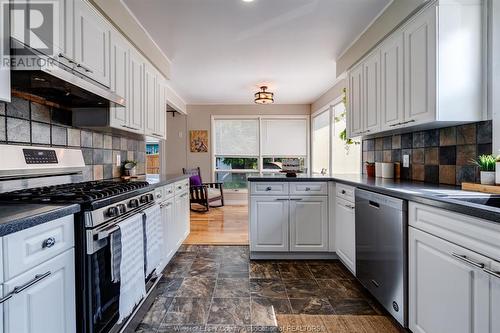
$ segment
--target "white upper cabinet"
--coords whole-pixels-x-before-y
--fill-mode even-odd
[[[74,8],[75,0],[60,0],[58,1],[60,17],[59,15],[59,40],[54,42],[54,46],[55,48],[54,53],[56,53],[60,61],[67,64],[71,66],[75,64],[74,39]]]
[[[167,94],[167,87],[166,83],[164,79],[160,77],[159,82],[159,98],[158,102],[157,123],[157,128],[156,132],[159,138],[166,140],[167,116],[166,118],[167,102],[166,98]]]
[[[401,33],[397,33],[382,43],[380,50],[381,56],[381,85],[380,90],[382,130],[387,130],[403,122],[404,117],[403,72],[403,37]]]
[[[411,121],[416,123],[421,122],[433,121],[435,119],[436,105],[436,41],[436,16],[435,7],[431,7],[418,16],[410,22],[403,29],[404,47],[405,51],[404,68],[405,108],[404,109],[405,121]]]
[[[139,133],[144,133],[144,60],[140,54],[135,50],[131,49],[130,51],[129,68],[129,77],[128,84],[129,92],[127,96],[127,102],[128,130]]]
[[[144,103],[145,111],[145,135],[154,135],[156,129],[157,99],[158,90],[157,83],[157,76],[156,71],[152,65],[146,63],[144,73],[144,95],[145,99]]]
[[[111,72],[111,90],[121,97],[125,98],[126,102],[128,98],[129,64],[130,50],[129,44],[125,41],[123,37],[116,32],[112,32],[111,37],[111,56],[110,60]],[[128,124],[130,127],[127,107],[112,106],[110,110],[110,126],[117,128],[127,128]]]
[[[373,51],[352,68],[348,73],[348,92],[349,96],[347,115],[349,127],[348,137],[371,135],[379,132],[404,128],[431,125],[435,127],[446,126],[455,123],[484,120],[484,87],[483,70],[485,57],[483,43],[483,17],[482,0],[457,0],[452,2],[446,1],[435,1],[430,3],[398,29],[390,35]],[[361,66],[364,73],[359,74]]]
[[[110,45],[109,41],[111,32],[111,29],[107,22],[88,4],[84,1],[75,1],[75,14],[74,18],[75,24],[75,59],[77,63],[75,68],[80,72],[107,87],[110,87]]]
[[[362,64],[361,64],[351,70],[348,77],[349,83],[349,92],[348,105],[349,113],[348,111],[349,136],[354,138],[363,134],[363,119],[364,109],[363,86],[363,68]]]
[[[363,113],[364,125],[364,129],[363,134],[368,134],[374,132],[379,132],[381,123],[380,118],[381,118],[380,107],[380,51],[376,49],[363,63],[363,79],[364,87],[363,91],[364,103]]]

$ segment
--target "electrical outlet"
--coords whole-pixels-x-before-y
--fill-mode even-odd
[[[406,154],[407,155],[403,155],[403,167],[405,168],[409,168],[410,164],[410,160],[409,158],[410,156]]]
[[[121,156],[119,153],[116,157],[116,166],[119,166],[117,167],[121,166]]]

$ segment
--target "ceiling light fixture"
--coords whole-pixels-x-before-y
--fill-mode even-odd
[[[252,2],[255,0],[241,0],[244,2]]]
[[[274,93],[265,91],[269,88],[266,86],[261,86],[260,89],[262,90],[254,94],[255,97],[254,102],[257,104],[273,104],[274,102]]]

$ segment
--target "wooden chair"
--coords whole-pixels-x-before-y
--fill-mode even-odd
[[[192,176],[198,175],[200,177],[201,185],[190,185],[190,209],[193,211],[209,211],[209,207],[220,207],[224,206],[223,183],[203,183],[201,179],[201,172],[199,167],[191,169],[187,169],[183,168],[183,174],[187,175]],[[193,209],[191,204],[198,204],[206,208],[202,209]],[[211,205],[211,203],[216,201],[220,201],[220,205]]]

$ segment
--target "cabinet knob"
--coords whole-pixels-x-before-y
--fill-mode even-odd
[[[306,191],[310,191],[311,190],[310,187],[306,187],[305,190]]]
[[[51,237],[43,241],[42,246],[42,248],[49,248],[55,245],[56,241],[54,237]]]
[[[342,189],[341,194],[346,194],[346,192],[347,191],[343,190]]]
[[[266,191],[271,191],[272,189],[272,187],[268,187],[267,186]]]

